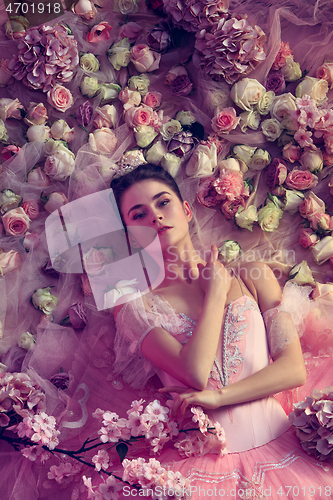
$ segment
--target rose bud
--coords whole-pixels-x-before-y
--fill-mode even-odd
[[[60,323],[63,324],[71,324],[71,326],[75,329],[83,329],[86,325],[88,321],[84,305],[82,303],[78,302],[77,302],[70,307],[68,311],[68,316]]]
[[[53,278],[58,278],[60,277],[60,273],[53,268],[51,260],[48,260],[42,267],[42,271],[47,275]]]
[[[61,390],[64,390],[68,388],[70,380],[69,379],[69,374],[65,372],[61,372],[54,375],[50,378],[50,382],[56,387]]]
[[[151,49],[157,52],[162,53],[166,52],[170,48],[171,42],[171,37],[170,32],[162,27],[155,27],[148,33],[147,38],[147,43]]]

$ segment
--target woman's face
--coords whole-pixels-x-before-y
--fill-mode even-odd
[[[192,217],[192,212],[187,202],[181,202],[177,195],[171,190],[169,186],[158,180],[149,179],[138,182],[132,186],[124,193],[121,204],[121,210],[124,222],[132,234],[142,247],[147,245],[142,245],[139,227],[146,227],[154,229],[150,232],[155,236],[157,232],[163,250],[173,245],[177,246],[183,239],[189,237],[188,228],[188,223]]]

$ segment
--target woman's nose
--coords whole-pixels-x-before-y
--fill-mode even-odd
[[[151,223],[155,225],[158,220],[162,220],[162,215],[158,213],[154,212],[153,212],[151,216]]]

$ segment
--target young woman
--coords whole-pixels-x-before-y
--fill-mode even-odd
[[[114,311],[117,328],[115,348],[117,357],[116,369],[134,387],[142,387],[149,377],[156,372],[165,387],[162,391],[174,393],[174,414],[182,415],[189,405],[199,405],[206,409],[209,416],[220,423],[225,430],[229,454],[221,459],[211,456],[177,461],[177,469],[188,475],[201,486],[212,481],[222,486],[227,496],[234,487],[234,498],[243,498],[240,484],[250,484],[259,499],[270,486],[272,498],[285,498],[284,486],[305,487],[308,497],[315,478],[317,484],[333,485],[332,475],[322,465],[306,455],[289,426],[287,416],[272,394],[304,384],[306,375],[302,353],[297,333],[289,315],[278,308],[281,300],[281,289],[271,269],[261,262],[244,265],[239,274],[232,276],[218,260],[217,247],[213,244],[206,262],[194,249],[189,232],[192,211],[188,203],[182,199],[176,184],[165,170],[151,165],[144,165],[111,183],[124,222],[130,234],[139,235],[138,227],[155,228],[163,253],[165,277],[162,283],[152,291],[116,307]],[[285,483],[275,470],[285,468]],[[165,460],[176,460],[172,452]],[[262,315],[266,317],[267,333]]]

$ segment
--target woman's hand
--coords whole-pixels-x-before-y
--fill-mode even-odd
[[[206,295],[212,294],[214,296],[219,296],[223,295],[226,297],[228,292],[230,288],[232,278],[229,273],[224,266],[218,259],[218,250],[216,245],[211,245],[211,253],[209,258],[205,266],[202,263],[198,264],[199,276],[200,284]]]
[[[177,416],[182,417],[184,414],[186,409],[189,405],[200,406],[207,409],[215,409],[221,406],[221,395],[219,390],[209,390],[205,389],[200,391],[192,388],[188,389],[184,389],[183,387],[174,386],[170,386],[159,389],[159,392],[164,393],[168,392],[171,393],[176,393],[178,394],[174,399],[172,410],[172,414],[175,418]]]

